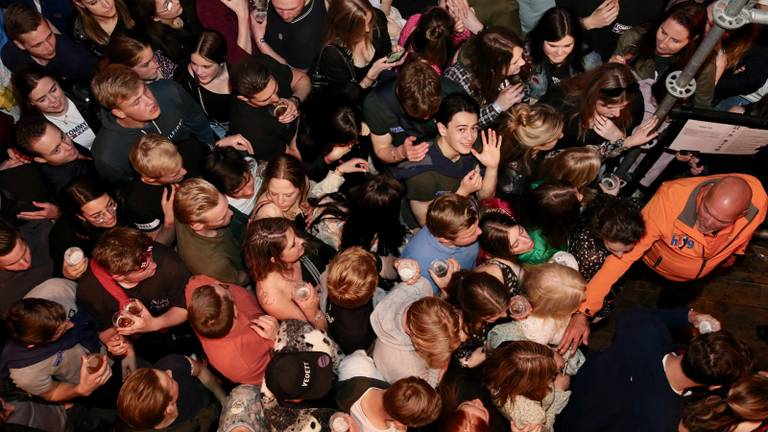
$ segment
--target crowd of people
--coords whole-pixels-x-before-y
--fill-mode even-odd
[[[628,150],[664,139],[669,120],[654,116],[669,74],[684,67],[714,24],[715,2],[687,0],[138,0],[3,0],[0,21],[0,300],[2,350],[0,354],[0,431],[376,432],[381,431],[513,432],[648,431],[768,431],[768,373],[757,370],[760,360],[714,316],[689,308],[704,283],[744,254],[768,210],[762,174],[746,164],[735,170],[711,157],[681,152],[658,185],[640,190],[613,174]],[[727,32],[697,73],[695,93],[678,104],[751,116],[768,116],[768,33],[752,23]],[[655,309],[613,310],[628,271],[663,286]],[[590,331],[602,320],[615,321],[614,341],[600,352],[589,349]]]

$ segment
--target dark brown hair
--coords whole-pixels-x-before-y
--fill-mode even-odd
[[[268,163],[262,175],[262,184],[257,196],[260,198],[265,194],[269,186],[269,182],[273,179],[280,179],[289,181],[295,187],[299,189],[299,199],[296,204],[300,204],[306,201],[309,190],[309,181],[302,163],[294,156],[287,154],[280,154]]]
[[[687,399],[682,412],[682,424],[691,432],[731,431],[742,422],[760,422],[768,417],[768,377],[758,374],[753,374],[742,379],[732,385],[725,395],[708,393],[704,395],[694,396]]]
[[[244,247],[244,253],[245,261],[253,281],[258,282],[264,279],[272,272],[284,272],[288,270],[288,266],[280,260],[281,255],[287,244],[286,237],[286,231],[294,229],[291,221],[283,218],[264,218],[251,221],[248,227],[246,241]]]
[[[25,344],[41,345],[51,342],[59,328],[67,319],[67,313],[62,305],[50,300],[38,298],[25,298],[12,305],[5,315],[5,323],[14,339]]]
[[[366,37],[374,39],[374,26],[376,31],[380,31],[376,25],[376,15],[373,6],[366,0],[334,0],[330,5],[328,11],[328,25],[324,41],[325,45],[335,42],[350,51],[354,49],[357,43],[362,42]],[[368,35],[365,30],[365,25],[366,15],[371,14],[371,31]]]
[[[553,352],[549,347],[530,341],[513,341],[502,344],[490,354],[484,363],[483,382],[489,390],[496,404],[502,407],[519,395],[535,401],[542,401],[551,390],[550,387],[557,372],[557,366]]]
[[[478,218],[478,213],[474,204],[471,199],[454,193],[443,195],[432,201],[428,207],[426,221],[426,226],[434,237],[440,237],[450,240],[454,240],[459,232],[468,228],[477,222]]]
[[[13,3],[4,11],[5,32],[10,40],[18,41],[20,36],[33,31],[39,27],[43,22],[43,17],[34,7],[21,3]]]
[[[513,58],[513,50],[524,46],[522,40],[511,30],[501,27],[486,27],[470,41],[470,60],[469,67],[472,74],[472,82],[470,87],[473,93],[481,95],[485,103],[492,103],[499,94],[499,88],[506,75],[505,70]]]
[[[512,254],[510,250],[509,229],[520,224],[515,218],[503,211],[495,210],[484,212],[480,220],[480,227],[482,232],[479,238],[479,243],[481,247],[489,256],[516,262],[517,256]]]
[[[629,105],[632,97],[637,91],[637,80],[628,66],[617,63],[606,63],[597,68],[563,81],[562,86],[567,96],[566,102],[576,107],[576,111],[572,118],[578,120],[578,138],[583,140],[587,132],[591,127],[591,121],[597,108],[598,102],[609,105],[627,104],[617,119],[612,119],[618,128],[626,133],[631,125],[632,118]],[[612,90],[621,90],[617,96],[613,96]]]
[[[73,0],[72,2],[76,9],[82,21],[84,31],[88,38],[100,45],[104,45],[108,43],[111,35],[106,33],[98,23],[97,21],[86,7],[79,4],[83,0]],[[116,10],[118,19],[127,30],[133,29],[135,23],[128,10],[123,0],[113,0]]]
[[[735,338],[730,332],[721,329],[721,331],[703,334],[693,339],[682,359],[681,366],[684,374],[690,379],[699,384],[706,385],[728,385],[754,370],[755,364],[755,359],[749,346]]]
[[[413,376],[397,380],[385,390],[383,397],[383,405],[386,412],[395,420],[409,427],[418,428],[431,423],[438,418],[441,408],[441,401],[440,397],[433,387],[428,384],[424,379]]]
[[[95,261],[113,275],[123,275],[129,273],[138,269],[146,255],[148,249],[153,243],[152,239],[147,235],[142,232],[135,229],[123,227],[116,227],[105,232],[100,238],[94,249],[92,254]]]
[[[450,14],[442,7],[435,6],[427,9],[421,16],[416,27],[405,42],[405,48],[411,51],[415,57],[428,63],[437,66],[442,70],[448,66],[453,56],[453,35],[454,21]]]
[[[471,334],[477,333],[486,324],[486,320],[497,315],[509,307],[510,299],[510,293],[498,279],[486,272],[471,272],[463,270],[452,277],[447,289],[447,301],[457,307],[462,313],[465,326]]]
[[[414,60],[406,63],[402,68],[398,77],[395,91],[404,111],[407,115],[416,119],[424,119],[432,117],[439,107],[442,99],[440,81],[439,77],[433,68],[424,62],[418,60]]]

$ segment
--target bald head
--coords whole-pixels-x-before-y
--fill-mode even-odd
[[[752,190],[748,183],[740,177],[732,176],[726,176],[707,190],[697,209],[697,229],[706,234],[712,233],[731,225],[739,218],[743,216],[750,206],[752,197]]]

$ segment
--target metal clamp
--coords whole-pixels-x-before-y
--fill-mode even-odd
[[[696,83],[695,79],[691,79],[689,83],[684,87],[680,87],[677,83],[682,71],[678,70],[670,73],[667,77],[665,81],[665,85],[668,92],[675,97],[679,99],[687,98],[691,96],[695,93],[696,89]]]
[[[751,6],[754,5],[754,1],[750,1],[746,7],[739,11],[739,13],[735,16],[730,16],[726,13],[726,9],[730,1],[731,0],[719,0],[714,4],[713,13],[714,21],[721,27],[730,30],[737,29],[745,25],[750,23],[751,19],[750,14]]]

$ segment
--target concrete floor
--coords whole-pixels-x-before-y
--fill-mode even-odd
[[[768,243],[760,241],[751,245],[746,256],[739,261],[733,268],[722,271],[706,281],[701,295],[691,305],[698,311],[711,314],[720,320],[724,327],[752,347],[762,370],[768,370],[768,343],[758,340],[755,330],[756,325],[768,324]],[[635,307],[655,307],[660,286],[639,272],[634,272],[628,276],[625,285],[616,302],[616,314],[620,314],[622,310]],[[595,329],[591,337],[590,348],[599,350],[609,344],[614,332],[612,318],[606,324]]]

